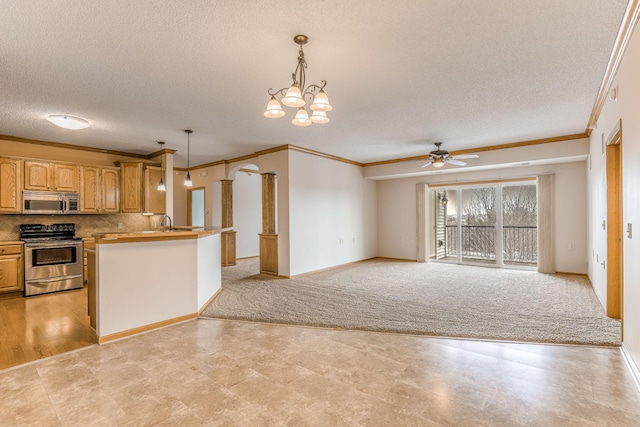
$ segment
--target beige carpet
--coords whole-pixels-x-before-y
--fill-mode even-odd
[[[287,279],[281,279],[258,274],[258,259],[239,260],[237,266],[223,268],[223,284],[221,294],[202,312],[202,317],[237,319],[265,322],[467,338],[533,342],[602,345],[620,345],[620,322],[607,317],[585,277],[568,275],[546,275],[531,271],[511,270],[436,263],[416,263],[377,259]]]

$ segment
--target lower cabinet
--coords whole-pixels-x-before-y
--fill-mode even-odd
[[[24,289],[23,259],[22,244],[4,244],[0,243],[0,292],[7,292],[20,291]]]

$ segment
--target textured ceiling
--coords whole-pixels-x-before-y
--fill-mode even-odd
[[[453,1],[437,0],[216,1],[204,0],[165,2],[147,0],[73,1],[50,0],[28,1],[0,0],[0,134],[146,154],[158,150],[157,140],[166,141],[166,148],[177,149],[176,166],[186,166],[186,128],[194,130],[191,140],[191,165],[226,159],[288,143],[362,162],[421,155],[435,148],[429,142],[444,141],[446,150],[455,150],[583,132],[587,124],[627,2],[622,0]],[[298,33],[310,36],[306,50],[308,82],[327,81],[326,91],[333,106],[328,124],[299,128],[290,123],[295,111],[286,107],[287,117],[267,120],[262,114],[269,98],[266,89],[289,86],[298,51],[291,38]],[[81,131],[61,130],[45,120],[48,114],[73,114],[90,120],[92,127]]]

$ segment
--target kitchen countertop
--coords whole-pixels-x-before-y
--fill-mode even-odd
[[[95,233],[93,236],[97,244],[104,244],[157,241],[197,239],[211,235],[233,230],[233,227],[222,228],[220,227],[209,227],[204,230],[191,230],[186,227],[173,227],[172,230],[155,230],[132,232]]]

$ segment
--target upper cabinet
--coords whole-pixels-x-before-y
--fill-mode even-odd
[[[0,158],[0,213],[21,213],[21,198],[23,161],[18,159]]]
[[[120,210],[120,170],[117,168],[102,168],[101,173],[101,212],[106,213],[118,213]]]
[[[100,213],[100,168],[91,166],[80,166],[80,183],[79,206],[79,211],[83,213]]]
[[[115,213],[119,212],[119,169],[115,168],[104,168],[92,166],[80,166],[80,212],[85,213]]]
[[[25,175],[24,190],[49,191],[78,192],[78,166],[70,164],[62,164],[39,161],[27,160],[24,164]]]
[[[53,179],[54,191],[69,192],[78,192],[78,168],[76,165],[60,164],[53,163]]]
[[[162,191],[158,190],[158,185],[162,177],[164,181],[163,171],[161,167],[151,166],[145,166],[144,174],[145,180],[144,184],[145,190],[145,212],[159,214],[164,214],[166,211],[166,191]]]
[[[120,167],[121,173],[121,191],[120,195],[121,203],[121,212],[126,213],[139,213],[143,212],[143,166],[142,162],[117,162],[116,164]]]
[[[24,186],[24,190],[49,191],[52,189],[51,180],[50,163],[30,160],[26,160],[24,164],[25,175]]]

